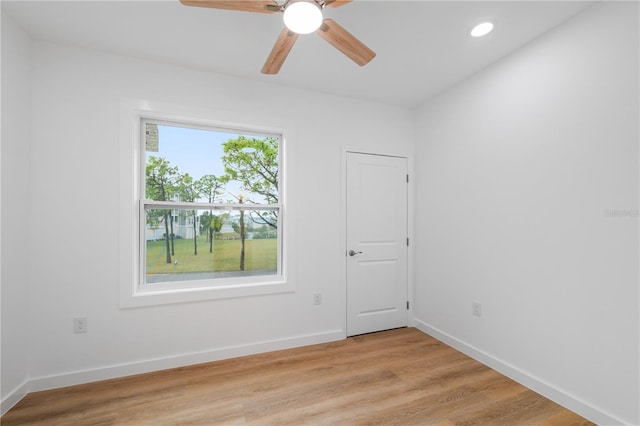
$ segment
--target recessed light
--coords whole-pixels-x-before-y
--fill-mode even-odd
[[[473,37],[481,37],[488,34],[490,32],[491,32],[494,26],[493,23],[489,22],[485,22],[477,25],[471,30],[470,35]]]

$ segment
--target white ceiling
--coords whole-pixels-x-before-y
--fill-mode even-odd
[[[84,47],[232,75],[345,96],[413,107],[471,75],[570,18],[593,3],[589,1],[440,1],[357,0],[343,7],[325,9],[324,15],[334,19],[377,53],[377,57],[362,69],[315,34],[300,36],[278,76],[266,76],[259,72],[283,25],[280,14],[262,14],[182,6],[177,0],[111,1],[20,1],[2,0],[2,11],[18,22],[33,38]],[[489,19],[496,24],[494,32],[484,38],[474,39],[468,36],[471,26]]]

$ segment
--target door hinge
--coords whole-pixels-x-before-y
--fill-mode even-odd
[[[406,182],[409,183],[409,174],[407,174],[406,177]]]
[[[409,246],[410,242],[409,244],[409,238],[407,237],[406,241],[406,245]]]
[[[407,310],[411,309],[410,308],[410,304],[408,300],[406,303]]]

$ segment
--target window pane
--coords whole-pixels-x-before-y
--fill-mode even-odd
[[[279,245],[277,227],[277,211],[263,210],[247,210],[203,209],[196,210],[178,209],[146,209],[145,245],[146,271],[145,283],[151,283],[263,275],[278,275],[278,249]]]
[[[279,203],[278,182],[279,138],[271,136],[257,136],[223,131],[175,126],[145,122],[145,198],[156,201],[215,202],[274,204]]]

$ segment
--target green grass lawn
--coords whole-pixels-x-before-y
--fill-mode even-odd
[[[147,274],[170,274],[196,272],[207,272],[240,271],[241,240],[213,240],[213,253],[209,253],[209,243],[204,236],[199,236],[198,241],[198,255],[194,255],[194,243],[192,239],[174,239],[175,253],[170,264],[166,263],[166,247],[164,241],[147,241]],[[277,239],[258,239],[245,241],[245,270],[277,270]],[[177,259],[177,266],[173,263]]]

